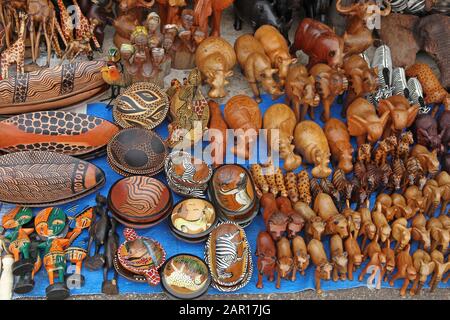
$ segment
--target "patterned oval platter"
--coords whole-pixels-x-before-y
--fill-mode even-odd
[[[30,207],[41,207],[66,203],[78,199],[96,191],[104,185],[105,181],[105,176],[103,171],[94,165],[82,160],[66,155],[51,152],[33,151],[27,152],[19,152],[0,156],[0,202],[10,203]]]
[[[198,298],[207,292],[211,281],[211,277],[208,271],[207,266],[203,260],[196,256],[188,254],[179,254],[168,259],[160,270],[161,280],[161,284],[166,293],[171,297],[177,299],[194,299]]]
[[[148,129],[152,129],[161,124],[166,117],[169,110],[169,98],[165,92],[155,84],[146,82],[139,82],[133,84],[124,91],[122,95],[117,98],[114,103],[113,115],[116,123],[123,128],[136,127],[136,126]]]
[[[0,122],[0,151],[7,153],[26,151],[47,151],[60,153],[83,158],[105,149],[107,142],[120,130],[117,126],[106,120],[96,117],[84,114],[60,111],[45,111],[18,115]]]

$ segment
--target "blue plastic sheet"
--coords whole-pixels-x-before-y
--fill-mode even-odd
[[[250,226],[245,229],[253,255],[253,260],[255,267],[252,278],[247,286],[235,292],[237,294],[284,293],[298,292],[309,289],[314,289],[314,267],[312,261],[304,277],[298,274],[295,282],[288,280],[282,280],[280,289],[275,289],[275,282],[269,282],[265,280],[263,289],[256,289],[256,283],[257,279],[255,251],[257,234],[265,228],[262,217],[258,215]],[[190,253],[204,258],[204,243],[190,244],[179,240],[170,232],[167,219],[156,226],[146,229],[137,230],[138,234],[158,240],[163,246],[167,253],[167,258],[180,253]],[[71,295],[77,295],[100,294],[103,277],[102,270],[91,271],[83,267],[82,272],[85,278],[85,284],[81,289],[71,289]],[[140,294],[151,293],[163,293],[161,286],[152,287],[144,283],[131,282],[119,276],[118,286],[121,294],[130,293]],[[367,286],[368,274],[361,283],[357,279],[367,261],[354,274],[354,281],[322,281],[322,290],[336,290]],[[106,161],[106,157],[101,157],[91,162],[104,170],[106,177],[106,184],[99,192],[106,196],[113,183],[122,177],[111,169]],[[35,286],[33,291],[23,296],[32,297],[45,297],[45,290],[49,283],[45,269],[42,267],[35,277]],[[113,121],[111,110],[107,109],[105,104],[101,103],[89,104],[86,113]],[[78,204],[78,212],[85,207],[95,205],[95,193],[80,200],[63,206],[64,210]],[[263,113],[274,103],[285,103],[285,98],[281,97],[277,100],[273,101],[270,96],[264,95],[260,108]],[[77,245],[87,247],[88,237],[88,232],[85,230],[76,241]],[[155,131],[164,138],[168,136],[166,119]],[[332,109],[332,117],[340,118],[341,105],[335,103]],[[324,123],[320,122],[320,115],[323,109],[320,105],[315,111],[315,119],[322,127]],[[329,258],[329,236],[326,236],[324,242],[325,248]],[[400,288],[404,279],[395,281],[394,288]],[[6,212],[10,206],[4,205],[0,212],[0,216]],[[220,294],[218,290],[210,287],[209,294]],[[117,229],[122,241],[124,240],[122,233],[123,227],[121,226]],[[166,182],[163,172],[155,177]],[[382,288],[390,288],[389,283],[382,281]],[[450,288],[450,283],[441,284],[437,287]],[[179,196],[174,194],[174,204],[181,200]],[[411,253],[417,249],[417,242],[413,242]],[[370,209],[374,204],[376,195],[372,195]],[[109,272],[109,278],[113,277],[113,271]],[[351,142],[355,145],[356,150],[355,140]],[[428,283],[423,287],[428,288]],[[35,214],[39,209],[35,209]],[[15,298],[20,296],[15,294]]]

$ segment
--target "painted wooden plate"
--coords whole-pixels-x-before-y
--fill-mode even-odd
[[[66,203],[78,199],[96,191],[104,185],[106,179],[103,171],[94,165],[82,160],[69,156],[57,153],[37,151],[30,151],[28,152],[19,152],[0,156],[0,202],[11,203],[24,206],[33,207],[41,207]]]
[[[117,124],[123,128],[136,127],[142,127],[148,129],[152,129],[161,124],[166,117],[169,110],[169,99],[166,93],[159,87],[153,83],[145,82],[138,82],[127,88],[114,102],[113,116]]]
[[[96,117],[84,114],[60,111],[43,111],[18,115],[0,122],[0,150],[6,153],[25,151],[47,151],[60,153],[75,156],[81,156],[96,152],[105,147],[108,142],[119,130],[117,126],[106,120]]]

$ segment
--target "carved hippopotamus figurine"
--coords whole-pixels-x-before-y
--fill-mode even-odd
[[[274,26],[268,25],[263,25],[256,30],[254,37],[261,43],[263,47],[265,52],[271,61],[273,67],[278,69],[278,76],[280,80],[280,84],[282,87],[285,85],[286,79],[288,74],[289,66],[297,62],[297,58],[292,58],[289,52],[288,44],[286,40],[282,35]]]
[[[274,275],[276,267],[276,249],[275,244],[271,236],[266,232],[259,232],[257,239],[257,248],[256,253],[257,259],[258,277],[258,281],[256,285],[257,288],[262,289],[263,287],[263,276],[268,276],[270,282],[274,281]]]
[[[237,59],[245,77],[249,83],[257,102],[261,102],[260,93],[257,83],[261,83],[265,91],[273,96],[280,96],[283,92],[273,77],[274,74],[278,73],[278,69],[272,68],[270,59],[266,54],[260,42],[251,35],[249,34],[245,34],[236,39],[234,46],[237,57]]]
[[[350,135],[345,124],[341,120],[334,118],[330,118],[325,124],[323,129],[327,138],[331,151],[332,159],[338,163],[337,167],[343,170],[346,174],[351,172],[353,169],[353,162],[352,164],[353,154],[354,150],[350,142]]]
[[[233,75],[232,70],[236,63],[236,55],[233,48],[225,39],[218,37],[208,37],[200,43],[195,54],[195,62],[197,67],[201,72],[206,81],[211,87],[211,89],[208,94],[210,98],[222,98],[226,96],[226,93],[223,87],[229,82],[225,80]]]
[[[308,18],[304,18],[296,29],[295,40],[291,48],[291,53],[295,53],[296,51],[301,49],[310,58],[308,67],[311,67],[319,63],[323,63],[327,64],[331,67],[339,67],[343,65],[343,58],[344,42],[342,38],[338,37],[330,27],[318,21]]]
[[[306,163],[313,164],[312,175],[317,178],[327,178],[332,172],[328,165],[330,161],[330,149],[328,145],[327,139],[321,127],[313,121],[306,120],[297,124],[294,134],[294,138],[296,149],[303,157]]]

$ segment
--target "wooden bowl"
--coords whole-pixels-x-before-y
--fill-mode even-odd
[[[108,195],[108,201],[109,207],[116,218],[122,222],[130,222],[135,225],[146,224],[152,224],[159,221],[167,215],[172,207],[172,199],[171,192],[165,184],[158,180],[150,177],[142,176],[130,176],[117,181],[111,188]]]
[[[166,117],[169,110],[169,99],[166,93],[157,85],[149,82],[139,82],[133,84],[124,91],[114,102],[113,115],[116,123],[122,128],[139,127],[148,129],[152,129],[161,124]]]
[[[211,280],[207,265],[201,258],[190,254],[183,253],[174,256],[167,260],[160,269],[161,285],[163,289],[171,298],[178,299],[196,299],[204,295],[208,290]]]
[[[120,174],[125,175],[140,175],[153,176],[163,170],[164,166],[164,161],[168,154],[168,147],[160,136],[152,131],[140,128],[129,128],[121,131],[114,136],[107,146],[108,161],[113,169]]]
[[[189,242],[197,242],[204,241],[217,223],[218,217],[213,205],[208,200],[191,198],[180,201],[179,203],[175,205],[170,216],[169,222],[169,226],[172,232],[180,239]]]

